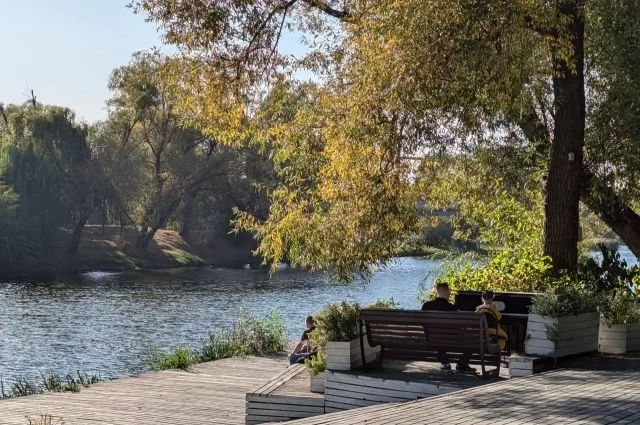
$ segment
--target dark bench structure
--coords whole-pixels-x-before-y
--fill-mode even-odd
[[[533,300],[537,294],[533,293],[507,292],[501,293],[497,291],[494,295],[494,301],[504,303],[505,307],[500,324],[507,334],[508,338],[506,350],[506,355],[510,355],[514,352],[524,352],[524,347],[526,339],[529,308],[531,307]],[[467,311],[471,312],[475,311],[476,307],[481,304],[481,292],[473,291],[459,291],[455,298],[455,305],[462,311]]]
[[[482,378],[499,377],[501,358],[500,347],[493,341],[489,334],[485,315],[468,312],[444,312],[401,310],[362,309],[360,314],[361,324],[360,340],[361,352],[364,353],[364,332],[370,346],[381,346],[379,365],[381,365],[384,358],[415,361],[440,361],[439,352],[445,352],[450,360],[458,360],[463,356],[468,357],[470,364],[477,364],[481,366]],[[493,366],[494,370],[487,370],[485,366]]]

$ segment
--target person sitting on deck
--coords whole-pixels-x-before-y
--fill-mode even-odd
[[[289,360],[291,365],[298,363],[303,363],[305,358],[306,358],[312,354],[309,344],[309,335],[315,328],[315,322],[313,316],[307,316],[305,323],[307,329],[303,333],[300,342],[296,346],[289,356]]]
[[[487,290],[482,293],[482,298],[483,304],[475,309],[477,314],[485,314],[487,318],[488,334],[496,338],[501,350],[504,350],[508,339],[506,332],[500,327],[500,320],[502,319],[502,315],[495,303],[493,302],[494,296],[493,291]]]
[[[460,310],[456,306],[449,301],[450,295],[450,291],[448,285],[445,283],[436,283],[436,292],[437,296],[435,299],[425,302],[422,307],[422,311],[438,311],[451,312]],[[456,370],[462,372],[474,372],[477,370],[469,366],[470,353],[463,352],[458,360]],[[448,371],[452,369],[446,352],[442,351],[438,351],[438,356],[441,363],[441,370]]]

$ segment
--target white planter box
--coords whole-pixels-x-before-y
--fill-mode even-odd
[[[599,351],[603,353],[616,354],[622,354],[633,351],[640,350],[640,323],[632,324],[619,324],[608,327],[605,323],[601,323],[599,335]]]
[[[349,342],[341,342],[329,341],[326,346],[327,362],[327,370],[348,371],[362,366],[360,343],[359,339],[355,339]],[[373,348],[369,346],[366,335],[364,341],[366,362],[374,361],[377,355],[380,350],[379,346]]]
[[[563,357],[583,353],[598,351],[598,336],[600,321],[599,313],[595,312],[572,316],[568,316],[557,318],[544,317],[536,314],[529,314],[527,329],[527,340],[525,346],[525,353],[529,355]]]
[[[310,376],[310,392],[317,393],[324,393],[325,387],[324,382],[325,384],[325,372],[321,372],[315,375],[311,373]]]

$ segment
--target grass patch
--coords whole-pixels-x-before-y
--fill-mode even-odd
[[[90,375],[77,371],[77,378],[69,374],[62,378],[58,375],[52,373],[46,374],[41,374],[41,378],[38,380],[29,379],[23,376],[18,376],[6,384],[4,380],[0,379],[0,400],[5,399],[14,398],[49,392],[79,392],[82,387],[87,388],[91,385],[101,382],[102,378],[97,375]]]
[[[199,348],[195,350],[180,346],[175,347],[168,351],[152,350],[149,356],[148,365],[151,370],[185,369],[192,364],[212,361],[234,357],[242,357],[252,355],[261,355],[279,352],[284,349],[284,327],[282,315],[274,309],[264,318],[258,318],[249,313],[244,312],[231,330],[211,333],[201,343]]]

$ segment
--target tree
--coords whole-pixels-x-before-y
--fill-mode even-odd
[[[88,127],[76,122],[73,112],[67,108],[29,103],[22,106],[7,107],[7,124],[1,145],[4,152],[2,170],[6,180],[20,196],[19,209],[20,228],[27,234],[35,233],[34,237],[25,238],[41,248],[50,249],[57,238],[58,226],[71,227],[72,231],[67,250],[72,254],[76,253],[85,224],[99,203],[111,195],[110,186],[87,142]]]
[[[128,162],[142,168],[134,171],[142,181],[137,200],[140,210],[138,214],[139,232],[136,245],[145,250],[158,229],[162,227],[185,199],[191,203],[209,180],[214,177],[226,174],[225,164],[229,161],[221,152],[215,136],[206,137],[199,131],[187,126],[186,120],[174,106],[171,88],[164,85],[158,75],[171,67],[171,62],[162,56],[151,54],[136,54],[130,64],[117,69],[112,74],[109,85],[114,94],[110,101],[111,125],[121,129],[122,136],[116,138],[118,158],[130,157]]]
[[[630,91],[637,88],[638,27],[636,2],[607,0],[509,1],[464,0],[446,1],[358,1],[267,0],[250,4],[235,0],[174,3],[166,0],[134,0],[132,6],[164,29],[167,41],[180,46],[205,69],[214,69],[243,93],[252,93],[288,62],[276,52],[283,29],[295,28],[321,37],[316,50],[301,62],[328,79],[314,106],[298,113],[292,124],[280,129],[276,160],[285,165],[280,173],[290,179],[272,194],[276,211],[265,223],[255,222],[265,255],[277,260],[287,253],[305,264],[327,267],[330,263],[349,273],[392,256],[391,244],[413,229],[416,214],[409,206],[422,196],[411,183],[413,169],[401,159],[408,156],[431,156],[443,152],[474,155],[481,148],[522,144],[539,155],[530,162],[547,173],[543,252],[552,258],[555,271],[576,268],[580,198],[612,228],[636,254],[640,254],[640,220],[631,206],[638,196],[636,175],[638,102]],[[338,23],[327,22],[323,17],[337,18]],[[206,110],[197,117],[206,121]]]

